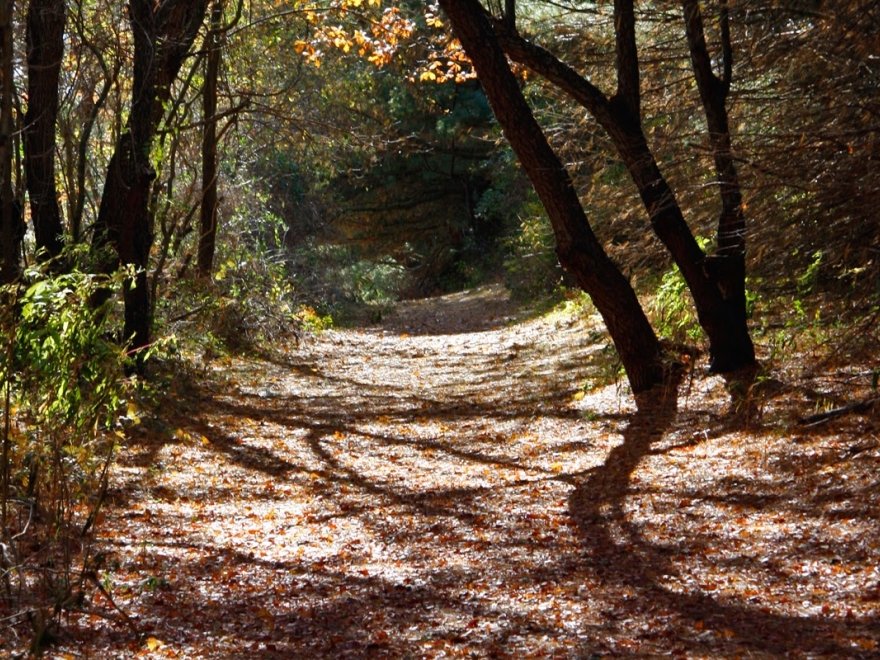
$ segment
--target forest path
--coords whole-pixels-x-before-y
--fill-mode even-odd
[[[74,616],[59,651],[104,658],[137,654],[153,657],[578,657],[677,653],[691,657],[807,655],[837,657],[868,655],[880,649],[880,531],[877,490],[880,461],[877,420],[858,416],[832,432],[795,435],[778,431],[789,401],[764,410],[768,423],[745,430],[718,416],[727,404],[721,379],[697,378],[679,395],[636,406],[614,386],[583,388],[604,369],[603,335],[589,324],[560,316],[520,321],[502,289],[496,287],[400,305],[380,327],[326,332],[278,360],[216,360],[208,378],[180,379],[162,411],[162,422],[137,428],[117,472],[102,531],[107,557],[103,582],[143,636],[133,635],[98,595],[93,608],[107,614]]]

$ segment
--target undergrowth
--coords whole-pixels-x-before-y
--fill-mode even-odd
[[[124,437],[123,418],[138,388],[137,381],[124,378],[125,350],[108,340],[110,323],[116,320],[110,302],[95,309],[93,302],[96,291],[122,287],[123,275],[107,278],[76,272],[54,276],[38,269],[29,269],[20,283],[0,289],[4,304],[0,324],[3,345],[0,366],[3,423],[0,502],[0,618],[8,635],[29,635],[31,651],[37,654],[50,639],[62,613],[80,605],[86,590],[93,587],[96,559],[92,546],[92,534],[102,506],[115,450]]]

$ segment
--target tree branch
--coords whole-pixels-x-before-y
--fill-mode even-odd
[[[732,77],[733,55],[729,19],[729,9],[727,0],[719,0],[720,4],[719,17],[721,36],[721,42],[723,66],[723,72],[721,78],[725,99],[729,93]]]
[[[505,0],[504,21],[506,26],[511,32],[515,32],[516,28],[516,0]]]
[[[698,0],[683,0],[682,3],[688,44],[695,77],[704,105],[710,102],[720,81],[713,71],[706,41],[702,17]]]
[[[640,117],[640,77],[638,55],[635,31],[635,18],[633,0],[615,0],[614,7],[614,18],[616,45],[617,90],[616,95],[634,117]]]
[[[606,130],[615,122],[611,114],[611,102],[603,92],[570,66],[556,57],[553,53],[507,29],[505,23],[493,19],[493,25],[499,42],[507,56],[514,61],[527,67],[563,91],[592,114]]]
[[[858,402],[843,406],[820,413],[815,414],[804,417],[799,420],[800,425],[808,427],[816,426],[830,420],[852,413],[861,413],[870,412],[874,406],[880,403],[880,397],[873,397]]]
[[[745,228],[740,187],[731,149],[731,141],[726,104],[732,72],[732,53],[729,30],[729,17],[724,4],[721,12],[724,71],[724,79],[719,78],[712,70],[711,56],[708,51],[699,0],[682,0],[686,33],[694,73],[706,117],[710,143],[712,147],[722,204],[722,211],[718,228],[718,254],[743,259],[745,251]]]

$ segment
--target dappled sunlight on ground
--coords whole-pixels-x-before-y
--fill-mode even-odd
[[[509,657],[678,654],[690,657],[755,656],[867,657],[880,651],[879,424],[875,415],[853,415],[813,429],[797,426],[797,415],[811,411],[797,389],[760,401],[760,416],[744,420],[733,411],[723,379],[695,374],[673,392],[634,401],[620,385],[595,386],[609,370],[602,349],[603,336],[590,324],[560,318],[517,320],[498,290],[407,305],[381,328],[328,332],[274,361],[219,360],[205,383],[182,382],[162,411],[162,424],[136,429],[118,471],[102,535],[107,557],[103,580],[118,606],[130,615],[142,636],[136,637],[98,593],[86,614],[73,615],[57,652],[166,657],[456,657],[466,655]]]

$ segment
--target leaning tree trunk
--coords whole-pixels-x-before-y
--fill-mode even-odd
[[[721,372],[730,371],[754,364],[754,351],[746,323],[744,299],[744,261],[738,262],[731,249],[724,253],[734,257],[721,261],[714,255],[708,258],[699,246],[685,220],[674,192],[662,174],[646,140],[642,126],[639,87],[639,65],[635,34],[635,18],[632,0],[615,0],[615,22],[617,90],[610,98],[582,75],[547,50],[523,38],[509,19],[492,21],[495,32],[506,54],[513,60],[526,66],[558,87],[590,112],[608,134],[638,190],[654,231],[679,267],[692,295],[700,324],[709,339],[711,370]],[[726,228],[731,227],[723,215],[722,222]]]
[[[14,4],[13,0],[0,0],[0,260],[0,284],[13,282],[18,279],[21,272],[21,263],[20,259],[23,234],[23,227],[19,209],[16,203],[12,182],[13,176],[13,106],[14,102],[13,67],[13,26]]]
[[[64,30],[66,18],[65,0],[31,0],[28,7],[27,20],[27,51],[28,97],[24,134],[24,160],[26,180],[38,254],[47,259],[59,256],[63,246],[63,228],[55,181],[56,122],[58,111],[59,77],[64,48]]]
[[[660,345],[628,281],[603,250],[591,229],[567,171],[550,146],[533,115],[509,66],[488,19],[477,0],[441,0],[441,4],[451,22],[454,31],[471,60],[499,122],[548,213],[555,235],[560,262],[589,295],[603,318],[619,354],[634,393],[644,391],[661,382],[664,377]]]
[[[151,321],[150,297],[146,272],[153,237],[152,216],[149,210],[150,185],[156,175],[149,158],[155,133],[162,116],[164,103],[170,98],[171,86],[193,42],[206,13],[208,0],[168,0],[156,6],[151,0],[129,0],[129,11],[134,43],[134,70],[131,107],[126,130],[120,137],[109,165],[93,239],[93,249],[102,260],[104,270],[110,271],[121,265],[133,268],[135,272],[126,283],[124,292],[125,310],[124,335],[139,358],[143,355],[142,349],[149,345]]]

